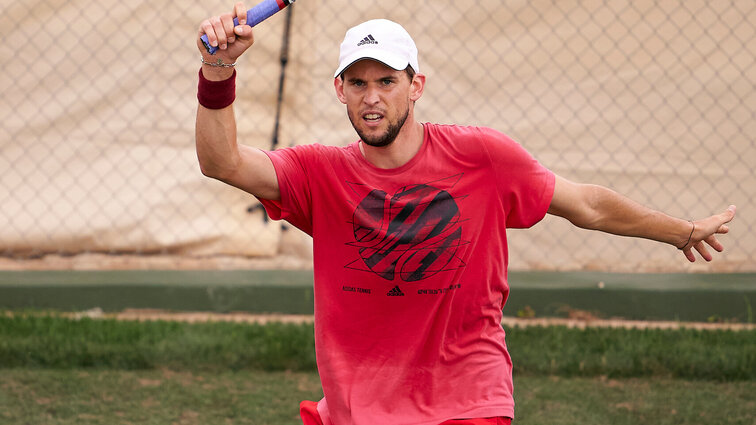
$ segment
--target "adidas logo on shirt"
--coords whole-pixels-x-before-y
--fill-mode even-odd
[[[361,46],[368,44],[378,44],[378,43],[373,37],[371,33],[357,44],[358,47]]]
[[[394,288],[390,290],[387,294],[387,296],[405,296],[405,295],[398,286],[395,286]]]

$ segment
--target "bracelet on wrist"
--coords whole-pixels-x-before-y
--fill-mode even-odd
[[[218,58],[215,62],[211,62],[205,61],[204,57],[201,56],[201,60],[202,64],[208,65],[214,67],[221,67],[226,68],[233,67],[238,63],[236,62],[229,64],[223,62],[222,59]]]
[[[695,227],[695,222],[691,220],[687,220],[692,224],[692,229],[686,242],[680,247],[677,249],[681,250],[685,249],[690,242],[691,242],[693,233],[694,233],[696,226]]]

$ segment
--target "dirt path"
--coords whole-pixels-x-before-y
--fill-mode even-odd
[[[93,318],[114,318],[120,320],[135,320],[142,321],[165,320],[189,322],[215,322],[219,321],[243,323],[258,323],[262,324],[274,322],[283,323],[312,323],[314,319],[312,315],[254,314],[240,312],[224,313],[202,312],[175,312],[160,310],[128,309],[117,313],[104,313],[100,308],[87,311],[65,314],[66,316],[76,318],[88,317]],[[641,321],[617,319],[600,319],[587,316],[574,318],[526,318],[504,317],[501,324],[506,328],[537,326],[565,326],[571,328],[603,327],[610,328],[639,329],[687,329],[710,330],[728,330],[739,331],[756,329],[756,324],[750,323],[709,323],[662,321]]]

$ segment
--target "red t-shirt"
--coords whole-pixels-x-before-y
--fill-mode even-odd
[[[518,144],[502,134],[487,128],[425,124],[423,147],[407,164],[395,169],[377,169],[362,156],[357,142],[343,148],[313,144],[269,152],[280,184],[281,201],[261,200],[272,219],[285,219],[313,237],[315,336],[317,362],[324,395],[317,408],[325,424],[349,425],[401,424],[434,425],[453,418],[513,417],[511,362],[500,321],[509,290],[507,283],[508,258],[506,228],[527,228],[544,218],[553,195],[554,177]]]

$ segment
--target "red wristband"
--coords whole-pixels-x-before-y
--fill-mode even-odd
[[[198,92],[197,96],[199,104],[209,109],[222,109],[232,104],[235,99],[235,86],[236,70],[234,70],[232,75],[228,79],[220,81],[212,81],[205,78],[201,68],[199,74]]]

